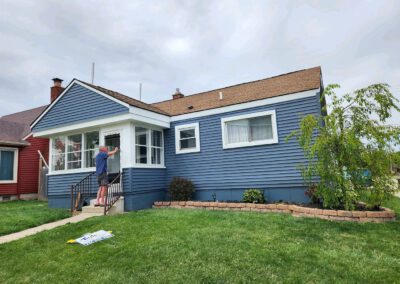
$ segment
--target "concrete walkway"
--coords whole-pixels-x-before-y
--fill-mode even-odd
[[[52,229],[69,223],[76,223],[95,216],[100,216],[104,214],[100,213],[81,213],[81,214],[68,218],[57,221],[50,223],[45,224],[18,232],[3,236],[0,237],[0,244],[6,243],[20,239],[29,236],[36,234],[43,231]]]

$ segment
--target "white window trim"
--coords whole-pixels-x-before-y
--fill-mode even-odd
[[[175,126],[175,142],[176,154],[182,154],[189,153],[200,152],[200,141],[199,122],[195,123],[180,125]],[[195,148],[185,149],[184,150],[180,149],[180,131],[184,130],[188,130],[189,129],[194,129],[195,131],[196,146]]]
[[[142,124],[134,124],[133,127],[133,163],[132,167],[135,168],[165,168],[165,152],[164,133],[163,129],[153,127],[148,125]],[[137,163],[136,160],[136,127],[140,127],[145,128],[147,129],[146,133],[147,141],[146,147],[147,149],[147,162],[146,164],[142,163]],[[161,132],[162,145],[161,147],[157,147],[151,146],[151,143],[152,139],[151,135],[152,130]],[[151,149],[154,148],[160,148],[161,150],[161,164],[152,164],[151,161]]]
[[[101,135],[100,130],[87,130],[89,131],[71,133],[58,135],[50,138],[49,141],[49,171],[48,175],[54,175],[74,173],[87,172],[92,172],[96,170],[96,168],[94,167],[85,167],[85,153],[87,150],[84,143],[85,141],[85,135],[86,133],[95,132],[99,132],[99,140]],[[81,167],[76,169],[67,169],[68,161],[68,154],[67,150],[68,146],[67,147],[68,136],[78,135],[76,134],[80,134],[82,138],[81,139],[82,146],[81,149]],[[58,137],[60,136],[64,136],[65,138],[65,161],[64,170],[53,170],[53,148],[54,138]]]
[[[274,144],[278,143],[278,134],[277,129],[276,114],[275,110],[269,110],[271,111],[266,111],[247,114],[229,117],[221,118],[222,139],[223,149],[235,148],[262,145]],[[245,142],[235,143],[228,144],[227,129],[227,122],[238,120],[258,117],[262,116],[266,116],[271,114],[271,122],[272,126],[273,138],[272,139],[268,139],[249,142]]]
[[[16,148],[0,147],[0,150],[10,151],[14,151],[14,169],[13,180],[0,180],[0,184],[4,184],[17,183],[18,177],[18,160],[19,150],[20,149]]]

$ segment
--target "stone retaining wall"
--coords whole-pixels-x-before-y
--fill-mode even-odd
[[[243,211],[268,212],[289,213],[296,217],[311,217],[339,221],[368,222],[380,222],[395,221],[395,212],[384,207],[382,211],[356,211],[334,210],[329,210],[306,207],[296,205],[282,204],[263,204],[241,203],[213,202],[189,201],[160,201],[154,203],[153,208],[193,208],[197,209],[220,210]]]

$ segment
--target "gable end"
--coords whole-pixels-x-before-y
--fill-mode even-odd
[[[79,123],[86,121],[94,120],[111,116],[128,113],[130,108],[124,104],[111,99],[106,96],[96,92],[76,82],[72,82],[59,98],[46,110],[32,126],[32,131],[40,131],[67,125]]]

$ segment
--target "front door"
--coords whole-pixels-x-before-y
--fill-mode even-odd
[[[120,151],[117,152],[117,153],[113,155],[108,158],[108,168],[109,178],[111,182],[116,176],[117,176],[120,171]],[[111,135],[107,135],[104,137],[105,141],[105,145],[108,149],[110,151],[114,150],[115,146],[116,147],[120,148],[120,134],[109,134]]]

